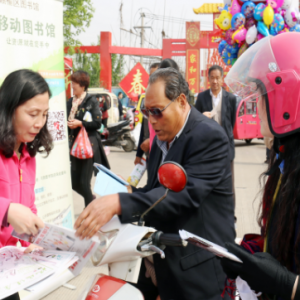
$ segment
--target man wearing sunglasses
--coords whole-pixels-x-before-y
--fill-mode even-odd
[[[178,193],[170,192],[167,197],[152,210],[145,218],[146,225],[167,233],[178,233],[179,229],[184,229],[220,245],[224,246],[225,241],[234,241],[235,236],[234,223],[234,213],[232,195],[230,161],[228,156],[229,148],[228,139],[222,127],[212,120],[205,117],[193,107],[188,104],[189,87],[183,76],[174,68],[159,69],[150,76],[145,99],[145,103],[142,111],[148,119],[156,133],[149,157],[147,186],[139,189],[132,188],[133,193],[123,193],[106,196],[95,200],[82,212],[75,224],[77,235],[83,238],[92,236],[117,213],[122,223],[138,221],[141,214],[145,211],[165,193],[165,188],[158,183],[157,172],[160,164],[165,161],[173,161],[183,166],[187,174],[188,180],[186,188]],[[213,254],[192,245],[185,247],[169,247],[165,249],[166,258],[162,259],[157,255],[153,256],[154,262],[155,278],[147,278],[145,263],[149,274],[149,262],[142,263],[139,280],[136,286],[142,291],[146,300],[155,300],[159,294],[162,300],[194,300],[199,299],[220,300],[226,276],[223,271],[219,261]],[[226,294],[223,299],[230,299]]]

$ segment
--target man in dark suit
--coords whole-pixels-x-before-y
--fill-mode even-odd
[[[213,65],[208,72],[208,78],[211,88],[203,92],[198,95],[196,104],[195,106],[201,113],[209,118],[214,119],[217,123],[223,127],[228,137],[229,141],[229,158],[231,162],[232,178],[232,186],[234,203],[235,201],[234,174],[234,166],[233,162],[235,155],[235,147],[234,142],[233,129],[235,124],[236,114],[236,97],[222,88],[223,82],[223,69],[218,65]]]
[[[228,157],[228,139],[222,128],[215,122],[205,117],[188,104],[187,100],[189,91],[187,83],[177,70],[171,68],[159,69],[150,76],[149,83],[146,93],[144,113],[149,116],[149,121],[156,133],[150,153],[147,185],[141,189],[132,188],[133,193],[122,193],[107,196],[94,200],[92,204],[82,212],[75,224],[76,234],[83,238],[92,236],[117,213],[122,223],[137,221],[142,213],[154,203],[165,193],[165,189],[158,181],[157,174],[160,164],[165,161],[173,161],[182,165],[186,172],[188,180],[186,188],[178,193],[172,192],[145,217],[146,225],[167,233],[177,233],[183,229],[223,246],[226,241],[234,241],[235,236],[234,223],[234,213],[232,197],[230,161]],[[190,244],[186,248],[176,247],[169,247],[165,249],[166,258],[162,259],[157,255],[153,255],[157,286],[152,283],[151,279],[145,277],[145,266],[143,262],[137,287],[142,291],[146,300],[155,300],[158,295],[164,300],[194,300],[198,299],[213,300],[222,300],[221,295],[226,277],[222,270],[219,259],[212,253]],[[225,299],[229,299],[229,295],[225,295]]]

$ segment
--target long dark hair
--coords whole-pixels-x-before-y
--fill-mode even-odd
[[[300,133],[296,133],[288,137],[284,138],[284,151],[282,154],[284,161],[284,167],[281,182],[281,188],[276,200],[278,204],[275,228],[271,246],[273,250],[273,254],[278,261],[290,270],[292,269],[293,263],[293,258],[296,263],[297,271],[300,271],[300,230],[299,230],[295,240],[295,236],[297,228],[297,218],[299,213],[300,193]],[[280,175],[279,167],[274,173],[270,175],[265,185],[259,218],[259,223],[262,228],[264,237],[266,237],[269,228],[264,226],[264,220],[270,220],[272,203],[275,192]],[[275,151],[272,148],[271,157],[271,161],[269,165],[269,171],[276,159]]]
[[[48,84],[41,75],[30,70],[22,69],[11,73],[6,77],[0,89],[0,149],[6,157],[13,157],[16,141],[16,137],[13,125],[13,119],[16,108],[36,96],[40,94],[48,93],[50,98],[51,94]],[[28,151],[31,157],[35,156],[37,152],[49,154],[52,148],[52,138],[47,128],[47,121],[34,140],[34,141],[27,144]]]

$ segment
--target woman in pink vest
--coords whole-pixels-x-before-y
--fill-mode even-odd
[[[46,125],[49,106],[50,91],[46,82],[38,73],[28,70],[18,70],[8,75],[4,81],[0,89],[0,175],[0,222],[1,226],[0,233],[0,247],[9,246],[16,246],[18,239],[10,235],[14,229],[19,234],[23,233],[34,235],[38,234],[38,229],[44,226],[43,221],[36,216],[37,210],[35,204],[35,196],[34,192],[36,168],[35,155],[39,152],[49,154],[52,148],[52,139]],[[26,252],[30,252],[37,246],[20,240],[22,247],[27,247]],[[19,294],[9,296],[7,299],[14,300],[19,299]]]

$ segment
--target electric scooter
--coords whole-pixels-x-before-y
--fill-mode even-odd
[[[172,162],[165,162],[160,167],[158,171],[158,177],[160,184],[166,187],[165,194],[146,211],[141,216],[138,224],[121,224],[119,219],[116,215],[105,225],[98,231],[98,237],[100,241],[100,245],[95,253],[92,257],[92,263],[97,266],[108,264],[109,275],[100,274],[92,278],[80,295],[76,300],[92,300],[96,299],[107,300],[143,300],[144,298],[141,292],[133,286],[126,282],[131,282],[136,283],[138,279],[141,265],[143,258],[157,254],[163,259],[165,258],[164,250],[166,246],[184,247],[187,246],[187,242],[181,239],[179,235],[175,234],[166,234],[153,228],[144,226],[144,218],[153,208],[166,198],[169,191],[179,192],[185,188],[187,180],[187,176],[185,171],[179,164]]]
[[[135,140],[131,133],[131,127],[129,126],[130,122],[129,120],[124,120],[126,121],[121,121],[117,123],[109,124],[107,127],[107,131],[105,128],[101,136],[102,140],[101,140],[103,145],[106,146],[111,146],[122,147],[125,152],[131,152],[135,147]]]

